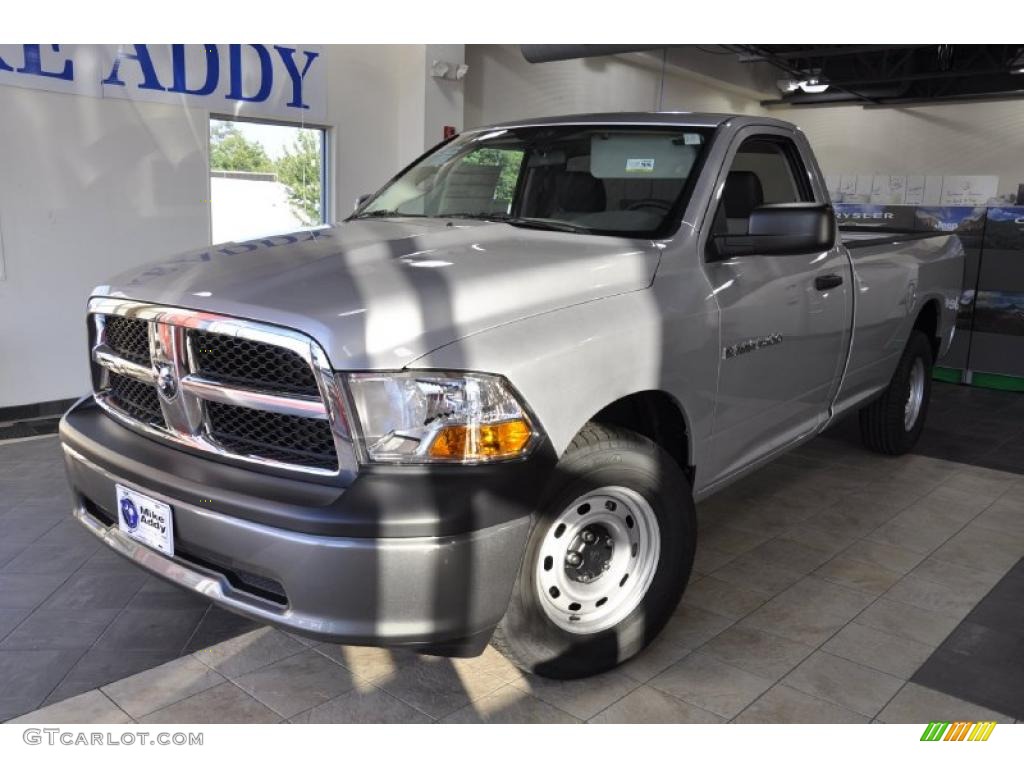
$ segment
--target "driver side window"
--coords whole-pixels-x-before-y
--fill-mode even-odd
[[[713,224],[715,235],[747,235],[749,216],[754,209],[763,205],[796,202],[810,202],[813,198],[797,148],[791,140],[777,136],[756,136],[745,140],[737,151],[727,176],[723,193]]]

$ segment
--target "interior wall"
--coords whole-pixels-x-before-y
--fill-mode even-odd
[[[768,114],[796,123],[805,131],[826,174],[850,173],[906,175],[996,175],[1000,177],[999,194],[1016,192],[1018,184],[1024,183],[1024,102],[1016,100],[906,107],[866,108],[856,106],[827,106],[812,108],[773,108]]]
[[[469,66],[465,88],[465,124],[470,127],[508,120],[571,113],[619,111],[648,111],[659,109],[672,110],[761,114],[759,102],[765,96],[754,89],[716,79],[704,73],[686,69],[684,54],[675,53],[666,64],[664,89],[660,90],[662,58],[659,52],[531,64],[524,59],[517,45],[468,45],[466,49],[466,62]],[[701,67],[712,72],[711,65],[704,61]]]
[[[90,289],[116,273],[178,252],[210,245],[210,217],[208,171],[208,111],[178,106],[84,96],[0,86],[3,139],[0,143],[0,239],[6,274],[0,281],[0,408],[77,397],[89,387],[84,312]],[[375,190],[399,168],[397,127],[402,46],[327,46],[328,115],[334,171],[333,198],[337,218],[347,216],[358,193]]]

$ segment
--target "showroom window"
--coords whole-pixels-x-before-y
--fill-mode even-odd
[[[326,199],[327,137],[324,128],[211,116],[209,140],[212,239],[214,243],[245,240],[320,226],[326,223]]]

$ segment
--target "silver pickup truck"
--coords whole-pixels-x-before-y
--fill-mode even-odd
[[[697,542],[695,502],[816,435],[842,414],[857,409],[866,447],[892,455],[911,449],[925,421],[933,362],[950,344],[963,269],[958,238],[871,231],[840,240],[822,176],[803,134],[791,124],[762,117],[680,113],[586,115],[509,123],[468,131],[426,153],[334,227],[206,248],[127,273],[94,290],[87,311],[94,390],[63,417],[61,436],[78,519],[113,549],[147,570],[246,616],[320,639],[449,655],[477,655],[490,640],[524,669],[552,677],[578,677],[609,669],[645,648],[671,616],[688,582]]]

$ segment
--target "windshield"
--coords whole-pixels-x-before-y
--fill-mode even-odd
[[[684,127],[543,126],[466,134],[424,156],[380,191],[355,214],[354,218],[414,217],[467,218],[506,222],[518,226],[573,232],[640,237],[664,236],[677,226],[690,189],[688,180],[698,172],[709,129]]]

